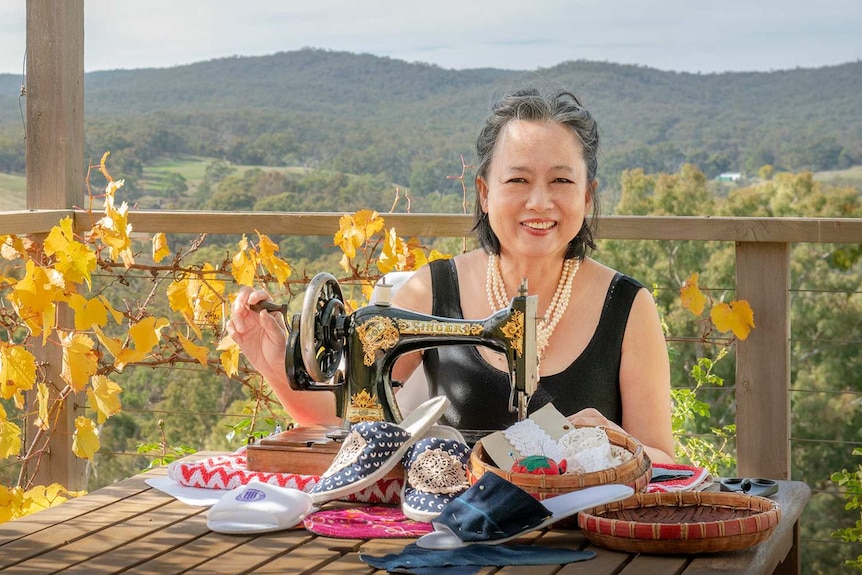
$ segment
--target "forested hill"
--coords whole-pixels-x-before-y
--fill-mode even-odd
[[[829,169],[862,163],[862,61],[830,67],[758,73],[695,74],[666,72],[644,67],[572,60],[554,67],[532,71],[481,69],[457,71],[374,56],[310,49],[261,57],[234,57],[163,69],[94,72],[85,75],[88,153],[97,154],[103,149],[127,149],[144,162],[158,156],[189,153],[257,164],[318,166],[356,173],[387,174],[395,182],[408,186],[418,171],[436,174],[442,161],[450,174],[460,153],[469,157],[474,136],[490,102],[510,88],[533,82],[558,84],[574,91],[598,119],[604,136],[602,167],[606,176],[637,165],[651,171],[674,171],[684,162],[694,163],[710,176],[722,171],[754,171],[765,163],[788,169]],[[0,163],[21,125],[18,100],[21,76],[0,75]],[[15,166],[0,165],[0,171],[13,171]]]

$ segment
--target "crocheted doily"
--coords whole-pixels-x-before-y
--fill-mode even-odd
[[[355,463],[360,454],[364,451],[367,445],[367,441],[355,430],[351,430],[345,438],[341,447],[335,457],[330,466],[322,476],[327,477]]]
[[[453,494],[467,489],[470,485],[468,481],[464,464],[453,454],[442,449],[429,449],[419,453],[411,464],[407,473],[407,483],[413,488],[422,492],[438,494]]]

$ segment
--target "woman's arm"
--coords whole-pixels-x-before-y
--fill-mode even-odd
[[[670,370],[667,346],[656,305],[648,290],[642,288],[636,297],[631,310],[623,342],[620,376],[620,386],[623,408],[623,427],[644,444],[653,462],[675,462],[671,420],[672,404],[670,393]]]
[[[271,298],[266,291],[242,287],[236,297],[231,308],[231,316],[227,324],[227,330],[233,341],[237,343],[245,356],[267,381],[286,410],[299,425],[319,424],[324,425],[340,425],[340,420],[335,414],[335,403],[334,394],[324,391],[301,391],[293,390],[288,383],[285,368],[286,327],[281,313],[253,312],[249,306]]]
[[[623,418],[622,427],[610,421],[596,409],[590,408],[582,410],[567,418],[577,425],[609,427],[630,434],[643,444],[645,451],[652,462],[675,462],[671,418],[670,373],[667,348],[654,300],[646,289],[641,289],[638,293],[632,305],[623,342],[620,372],[620,391],[622,399]]]

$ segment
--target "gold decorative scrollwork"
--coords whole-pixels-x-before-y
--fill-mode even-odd
[[[520,311],[513,311],[510,320],[500,329],[510,342],[510,346],[517,352],[518,356],[523,354],[524,320],[524,314]]]
[[[399,331],[392,319],[382,316],[374,316],[367,321],[356,327],[357,332],[364,352],[363,361],[364,365],[369,366],[373,365],[376,351],[390,349],[398,342],[399,336]]]
[[[361,391],[352,395],[350,404],[348,408],[348,413],[347,418],[350,423],[355,423],[363,421],[381,421],[385,418],[383,408],[378,399],[377,395],[370,394],[367,389],[362,389]]]

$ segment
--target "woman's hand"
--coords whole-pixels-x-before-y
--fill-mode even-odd
[[[567,418],[572,423],[579,426],[602,427],[611,428],[620,432],[626,433],[621,427],[606,418],[601,412],[594,408],[585,408]]]
[[[226,327],[229,334],[255,368],[267,378],[274,377],[285,380],[284,360],[286,341],[286,327],[283,315],[279,313],[269,313],[265,311],[255,312],[249,308],[252,304],[272,299],[265,290],[256,290],[246,286],[240,289],[232,305],[231,315]]]
[[[242,352],[260,374],[264,377],[294,421],[300,425],[320,424],[325,425],[338,425],[342,422],[335,414],[334,394],[328,393],[296,391],[290,388],[285,367],[286,339],[287,330],[282,312],[270,313],[266,311],[255,312],[249,307],[259,302],[271,299],[267,291],[242,286],[232,305],[231,315],[226,327],[230,336],[239,346]]]

